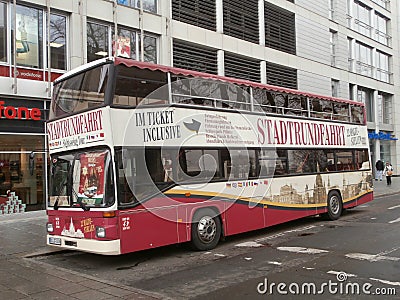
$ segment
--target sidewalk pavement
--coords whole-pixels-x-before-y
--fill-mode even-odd
[[[153,294],[116,283],[107,281],[83,274],[50,265],[43,262],[29,260],[30,256],[50,254],[55,251],[52,247],[46,246],[46,226],[47,216],[43,210],[10,215],[0,215],[0,299],[12,300],[17,299],[79,299],[83,300],[124,299],[152,299],[163,298],[159,295]],[[376,199],[389,194],[400,193],[400,178],[393,177],[391,186],[387,186],[385,181],[374,181],[374,195]]]

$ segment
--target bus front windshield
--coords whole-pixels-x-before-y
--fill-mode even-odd
[[[99,107],[104,104],[111,63],[106,64],[100,65],[82,72],[78,73],[59,82],[54,85],[52,103],[50,113],[50,119],[68,115],[72,113],[83,111],[87,109]]]
[[[91,207],[102,207],[109,206],[114,202],[112,178],[111,173],[110,154],[108,150],[94,150],[90,151],[76,151],[52,156],[49,206],[56,209],[59,207],[80,207],[87,211]]]

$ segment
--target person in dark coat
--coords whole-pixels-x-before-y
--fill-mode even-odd
[[[383,172],[385,167],[383,161],[379,160],[376,163],[376,173],[375,180],[379,180],[382,181]]]

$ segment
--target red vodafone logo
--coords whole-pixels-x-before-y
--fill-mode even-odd
[[[29,120],[40,121],[41,119],[41,112],[39,108],[34,108],[30,109],[26,107],[22,107],[6,106],[4,101],[0,101],[0,118],[12,119]]]

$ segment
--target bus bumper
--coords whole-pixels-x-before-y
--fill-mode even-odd
[[[64,249],[76,250],[81,251],[99,254],[106,255],[117,255],[121,254],[120,247],[120,240],[113,240],[109,241],[88,239],[81,239],[77,238],[54,235],[47,235],[47,245]]]

